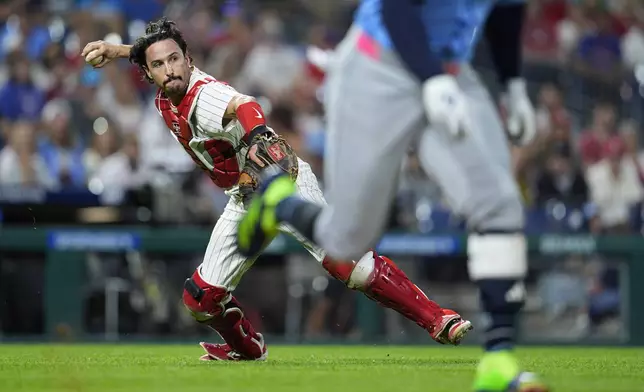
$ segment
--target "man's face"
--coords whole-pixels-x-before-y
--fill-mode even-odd
[[[615,114],[613,109],[609,106],[602,106],[597,108],[596,108],[594,113],[595,117],[595,124],[600,127],[605,128],[609,132],[614,124]]]
[[[182,52],[176,41],[169,39],[153,43],[146,51],[147,74],[151,78],[157,86],[161,88],[169,95],[178,95],[186,93],[190,76],[190,61]]]
[[[52,139],[60,143],[64,142],[69,136],[69,131],[68,133],[70,118],[63,114],[58,114],[49,125],[50,126],[51,134]]]
[[[569,160],[565,157],[560,155],[554,155],[549,158],[548,164],[548,168],[553,175],[558,176],[567,175],[570,171],[570,164]]]
[[[549,85],[545,85],[542,90],[540,98],[542,103],[547,107],[551,108],[559,106],[560,102],[560,97],[559,92],[555,86]]]
[[[12,130],[12,136],[10,141],[11,145],[15,152],[19,155],[27,155],[32,154],[34,150],[35,136],[34,129],[32,125],[28,123],[21,123],[16,124]]]
[[[10,71],[16,80],[21,83],[25,83],[29,82],[31,78],[30,73],[30,63],[24,58],[22,58],[15,63]]]

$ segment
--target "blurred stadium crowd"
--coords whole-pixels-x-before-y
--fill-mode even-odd
[[[153,106],[154,88],[142,79],[137,68],[124,61],[99,70],[93,69],[78,56],[85,43],[100,39],[128,43],[143,33],[146,21],[165,15],[176,21],[189,43],[192,57],[198,67],[235,86],[238,90],[260,97],[273,127],[285,136],[304,159],[319,161],[323,146],[323,124],[318,92],[324,74],[304,58],[307,45],[330,49],[346,28],[352,4],[340,1],[326,3],[277,1],[267,2],[245,2],[244,7],[237,1],[173,1],[135,0],[131,1],[13,1],[11,9],[6,9],[0,39],[2,62],[2,128],[0,162],[0,184],[38,185],[52,190],[82,188],[101,195],[102,202],[117,204],[125,202],[124,191],[152,184],[167,191],[167,183],[181,184],[186,207],[198,210],[185,221],[212,223],[225,203],[225,196],[200,173],[196,172],[190,159],[171,136]],[[339,14],[345,21],[342,28],[332,29],[324,21],[339,20]]]
[[[143,33],[146,21],[164,15],[176,21],[187,39],[195,63],[201,69],[260,99],[272,127],[285,136],[302,158],[310,162],[323,182],[321,170],[324,150],[324,117],[320,100],[324,92],[322,62],[347,30],[357,0],[210,1],[202,0],[11,0],[0,3],[0,198],[12,187],[41,187],[52,191],[73,190],[98,195],[102,203],[117,205],[141,202],[141,189],[154,201],[153,219],[175,223],[212,225],[228,199],[194,165],[166,128],[152,104],[153,89],[130,63],[120,62],[95,71],[78,56],[84,44],[97,39],[128,43]],[[516,175],[526,200],[529,232],[580,231],[598,233],[634,233],[642,231],[642,202],[644,198],[644,151],[637,141],[644,135],[644,3],[640,0],[531,0],[524,37],[525,73],[537,111],[539,136],[534,145],[514,151]],[[392,213],[390,228],[428,233],[459,228],[459,224],[442,205],[440,196],[411,150],[402,170],[398,201]],[[617,284],[598,271],[590,277],[570,278],[565,269],[583,270],[574,260],[544,285],[544,293],[552,292],[555,309],[565,297],[575,304],[585,303],[586,286],[605,285],[614,297]],[[483,43],[475,60],[493,91],[499,91]],[[317,312],[310,312],[310,328],[323,323],[321,314],[333,310],[346,320],[351,311],[330,307],[328,302],[319,302]],[[179,272],[165,271],[164,276],[187,276],[194,267],[185,265]],[[140,276],[141,292],[160,285]],[[602,297],[611,313],[618,307],[616,300]],[[447,274],[442,266],[433,271],[434,275]],[[340,288],[334,300],[346,294]]]
[[[123,203],[126,190],[156,183],[168,184],[166,173],[180,179],[191,210],[190,218],[212,223],[226,198],[198,172],[164,126],[152,105],[153,87],[142,81],[137,69],[125,61],[96,71],[79,59],[79,49],[87,42],[99,39],[128,43],[142,33],[146,21],[164,14],[177,21],[188,41],[197,66],[244,92],[261,98],[273,127],[286,136],[303,158],[312,161],[319,175],[324,145],[324,124],[320,98],[323,93],[322,52],[309,49],[332,49],[347,28],[356,1],[281,1],[257,2],[221,1],[101,0],[51,1],[13,0],[1,7],[4,20],[0,37],[1,74],[0,103],[1,127],[0,184],[40,185],[49,189],[84,188],[102,196],[102,202]],[[540,140],[529,148],[516,151],[516,171],[529,205],[540,207],[530,220],[538,229],[551,228],[553,219],[567,229],[623,232],[639,229],[640,214],[637,206],[644,198],[644,158],[638,144],[644,112],[640,79],[644,77],[644,5],[634,0],[531,0],[525,35],[526,72],[538,111]],[[398,212],[391,223],[430,232],[441,219],[438,199],[411,152],[404,168]],[[485,50],[477,62],[486,70]]]

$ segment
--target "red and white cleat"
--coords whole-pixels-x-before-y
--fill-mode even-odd
[[[204,342],[200,342],[200,346],[207,352],[199,358],[203,361],[263,361],[267,359],[268,354],[265,344],[264,346],[262,355],[258,358],[248,358],[243,356],[234,350],[227,344],[216,344]]]
[[[455,346],[459,345],[468,332],[474,328],[469,320],[463,320],[459,314],[449,309],[443,309],[443,315],[439,323],[434,328],[430,334],[433,339],[439,343],[444,344],[450,344]]]

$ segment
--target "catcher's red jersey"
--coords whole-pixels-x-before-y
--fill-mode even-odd
[[[192,72],[187,92],[179,105],[174,106],[160,88],[155,99],[155,105],[171,132],[181,144],[197,165],[207,172],[214,183],[220,188],[228,189],[237,184],[245,160],[246,148],[240,141],[246,133],[236,120],[223,127],[223,117],[229,102],[238,92],[233,88],[194,68]]]

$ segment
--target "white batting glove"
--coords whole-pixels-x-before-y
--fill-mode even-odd
[[[536,116],[534,108],[527,93],[526,83],[524,79],[517,78],[509,80],[506,86],[506,90],[501,96],[501,103],[506,111],[506,129],[509,137],[512,142],[522,146],[531,142],[536,135]]]
[[[422,89],[423,100],[426,114],[430,123],[446,130],[451,137],[458,138],[462,137],[469,133],[470,127],[466,99],[459,87],[453,75],[443,74],[431,78],[424,82]]]

